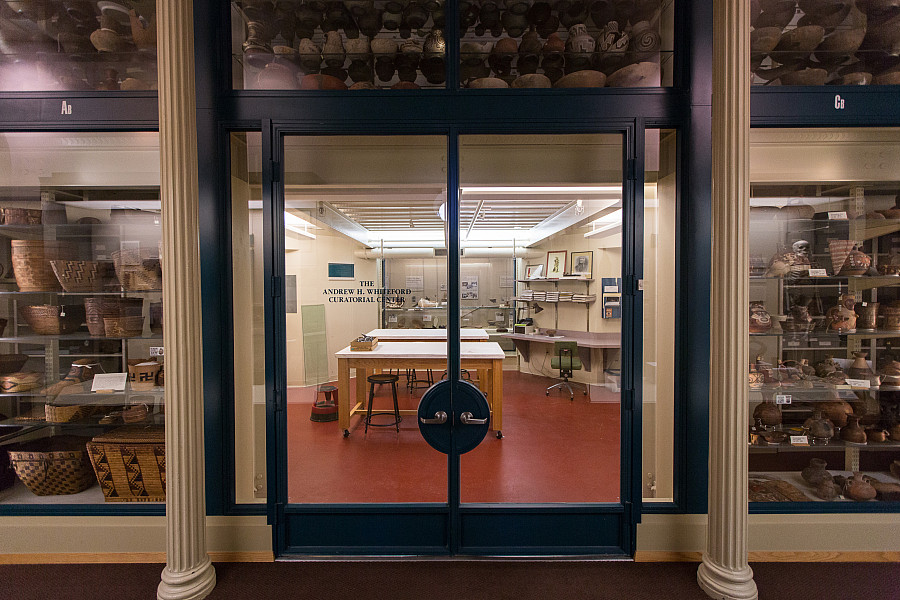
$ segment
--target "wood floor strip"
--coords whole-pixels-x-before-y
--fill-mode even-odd
[[[166,555],[162,552],[150,552],[146,553],[38,553],[16,554],[0,554],[0,564],[98,564],[153,563],[166,564]],[[274,562],[273,552],[210,552],[209,556],[213,562]]]
[[[758,551],[749,553],[749,562],[900,562],[900,552],[849,551],[785,552]],[[696,552],[674,552],[640,551],[635,554],[635,562],[699,562],[702,558],[702,553]]]

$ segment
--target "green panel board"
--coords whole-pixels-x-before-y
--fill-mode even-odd
[[[316,385],[329,381],[328,357],[327,348],[325,311],[325,304],[301,305],[301,311],[304,359],[304,370],[305,374],[304,381],[305,385]]]

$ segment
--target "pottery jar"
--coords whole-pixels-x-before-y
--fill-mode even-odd
[[[856,248],[849,253],[849,254],[840,273],[842,275],[857,276],[864,275],[868,270],[871,265],[871,258],[857,248]]]
[[[843,494],[855,501],[866,501],[875,498],[877,493],[874,487],[864,479],[861,473],[854,473],[854,475],[846,480],[843,489]]]
[[[847,424],[849,415],[853,414],[853,410],[850,404],[842,400],[837,400],[818,404],[819,409],[823,412],[824,416],[830,420],[835,426],[844,428]]]
[[[858,315],[857,325],[857,329],[867,330],[869,331],[877,329],[877,320],[879,304],[878,302],[863,302],[855,307]]]
[[[154,50],[157,44],[156,35],[156,23],[155,18],[147,19],[139,15],[132,9],[129,14],[130,18],[130,23],[133,41],[139,50]]]
[[[854,379],[869,380],[875,376],[870,368],[866,359],[868,352],[862,351],[853,352],[854,359],[848,370],[848,374],[850,378]]]
[[[345,52],[342,41],[341,35],[338,31],[334,30],[326,33],[326,41],[323,50],[323,55],[326,65],[334,67],[341,67],[345,59]]]
[[[852,294],[845,294],[841,296],[841,303],[829,309],[826,314],[829,331],[848,332],[856,330],[857,315],[854,309],[855,305],[855,296]]]
[[[821,480],[814,491],[816,496],[823,500],[833,500],[838,494],[838,489],[832,480]]]
[[[821,410],[816,410],[813,416],[807,419],[804,423],[803,427],[808,430],[809,434],[812,438],[811,442],[815,444],[823,445],[827,444],[834,435],[835,431],[834,426],[831,421],[823,417]]]
[[[588,34],[586,25],[578,23],[570,28],[568,34],[568,38],[565,45],[566,51],[566,67],[568,72],[572,72],[578,70],[587,68],[590,63],[590,58],[596,46],[595,40]]]
[[[810,460],[809,466],[805,467],[801,472],[801,477],[808,483],[813,486],[818,486],[821,482],[826,481],[831,484],[834,479],[831,473],[826,469],[827,465],[825,460],[818,458],[814,458]]]
[[[782,328],[787,331],[798,332],[809,332],[813,327],[813,319],[808,311],[811,298],[804,296],[800,296],[794,302],[790,310],[786,320],[782,324]]]
[[[757,370],[755,363],[751,363],[749,371],[749,383],[750,387],[754,389],[762,387],[764,383],[765,378],[763,373]]]
[[[885,442],[888,440],[889,434],[887,430],[874,428],[876,429],[865,429],[866,438],[867,442],[878,442],[876,443]]]
[[[750,333],[764,333],[768,331],[772,328],[773,324],[772,318],[764,306],[763,301],[751,301],[749,309],[749,327]]]
[[[865,431],[860,425],[860,417],[855,415],[848,415],[848,426],[841,428],[840,435],[841,439],[852,444],[865,444],[867,440]]]
[[[771,427],[782,424],[782,412],[780,407],[774,402],[774,398],[770,396],[764,402],[756,406],[753,413],[753,419],[761,421],[764,426]]]
[[[882,306],[880,309],[883,319],[883,329],[891,331],[900,331],[900,302],[895,301],[887,306]]]

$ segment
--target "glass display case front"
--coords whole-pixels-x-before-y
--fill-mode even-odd
[[[165,498],[165,409],[161,238],[157,133],[8,133],[0,135],[0,384],[0,504],[86,504],[110,502],[163,502]]]
[[[20,1],[2,0],[0,4],[0,91],[135,91],[157,89],[156,29],[156,0],[99,1],[25,0]]]
[[[851,129],[795,130],[754,130],[751,139],[750,274],[750,386],[749,461],[751,502],[886,503],[900,501],[900,182],[900,133],[895,130]]]
[[[891,0],[798,0],[754,0],[751,4],[751,67],[754,85],[820,86],[825,85],[887,85],[900,83],[900,7]]]

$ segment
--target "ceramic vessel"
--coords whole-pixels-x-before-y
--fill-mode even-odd
[[[554,83],[554,88],[563,88],[604,87],[606,79],[606,77],[602,72],[591,70],[582,70],[563,76]]]
[[[855,415],[848,415],[848,426],[841,428],[840,434],[840,438],[846,442],[854,444],[866,444],[867,439],[865,431],[860,425],[860,417]]]
[[[843,428],[847,425],[849,415],[853,414],[853,410],[850,404],[842,400],[836,400],[817,404],[818,408],[823,412],[824,416],[830,420],[835,426]]]
[[[656,87],[660,85],[660,69],[658,64],[653,62],[639,62],[639,63],[628,65],[620,69],[615,70],[608,78],[608,87],[623,87],[627,88],[648,87]]]
[[[129,14],[130,18],[130,23],[133,41],[139,50],[145,50],[150,51],[155,50],[157,43],[156,21],[155,18],[146,19],[138,16],[133,9]]]
[[[821,378],[824,378],[840,369],[839,363],[833,360],[833,357],[829,355],[815,365],[816,375]]]
[[[821,410],[816,410],[813,416],[807,419],[804,423],[804,428],[808,430],[811,443],[818,445],[826,445],[834,435],[835,431],[834,426],[831,421],[823,417]]]
[[[766,309],[762,301],[751,301],[749,309],[749,327],[750,333],[765,333],[772,329],[773,323],[771,316]]]
[[[827,328],[832,331],[843,332],[850,332],[856,330],[857,316],[855,310],[855,296],[852,294],[843,294],[841,297],[841,304],[835,306],[829,309],[826,314],[826,318]]]
[[[884,364],[883,363],[878,372],[881,378],[881,384],[885,386],[895,386],[900,385],[900,362],[892,359]]]
[[[809,314],[809,305],[811,302],[811,298],[804,296],[799,296],[794,301],[786,320],[781,325],[785,331],[796,332],[808,332],[813,328],[814,320]]]
[[[858,315],[857,325],[857,329],[871,331],[877,329],[877,322],[879,303],[877,302],[864,302],[857,305],[855,308]]]
[[[552,85],[548,77],[542,74],[526,74],[519,77],[513,81],[510,87],[515,88],[551,88]]]
[[[874,372],[870,368],[866,359],[868,352],[864,351],[853,352],[854,359],[848,370],[849,377],[855,379],[869,380],[875,376]]]
[[[823,500],[832,500],[838,496],[838,488],[832,480],[822,480],[816,487],[815,492],[816,496]]]
[[[753,413],[753,417],[754,421],[760,421],[764,426],[773,427],[782,424],[782,413],[781,409],[774,401],[774,397],[767,397],[764,402],[756,406]]]
[[[341,35],[338,31],[334,30],[326,33],[326,41],[323,50],[323,55],[326,65],[333,67],[339,67],[343,65],[345,58],[345,52],[342,41]]]
[[[840,273],[841,275],[854,276],[864,275],[868,270],[871,265],[871,258],[856,248],[854,248],[849,254],[843,268]]]
[[[900,302],[896,301],[888,305],[880,307],[880,311],[883,318],[882,325],[882,329],[890,331],[900,331]]]
[[[890,439],[894,441],[900,441],[900,421],[891,426],[889,433]]]
[[[875,428],[865,429],[866,441],[869,442],[873,442],[877,443],[886,442],[889,437],[889,433],[887,430]]]
[[[826,481],[831,484],[834,480],[831,473],[826,469],[827,465],[825,460],[818,458],[814,458],[810,460],[809,465],[801,471],[801,477],[808,483],[813,486],[818,486],[821,482]]]
[[[865,501],[874,499],[877,493],[875,489],[869,482],[865,480],[861,473],[854,473],[853,476],[847,479],[843,487],[843,494],[850,499],[857,501]]]

